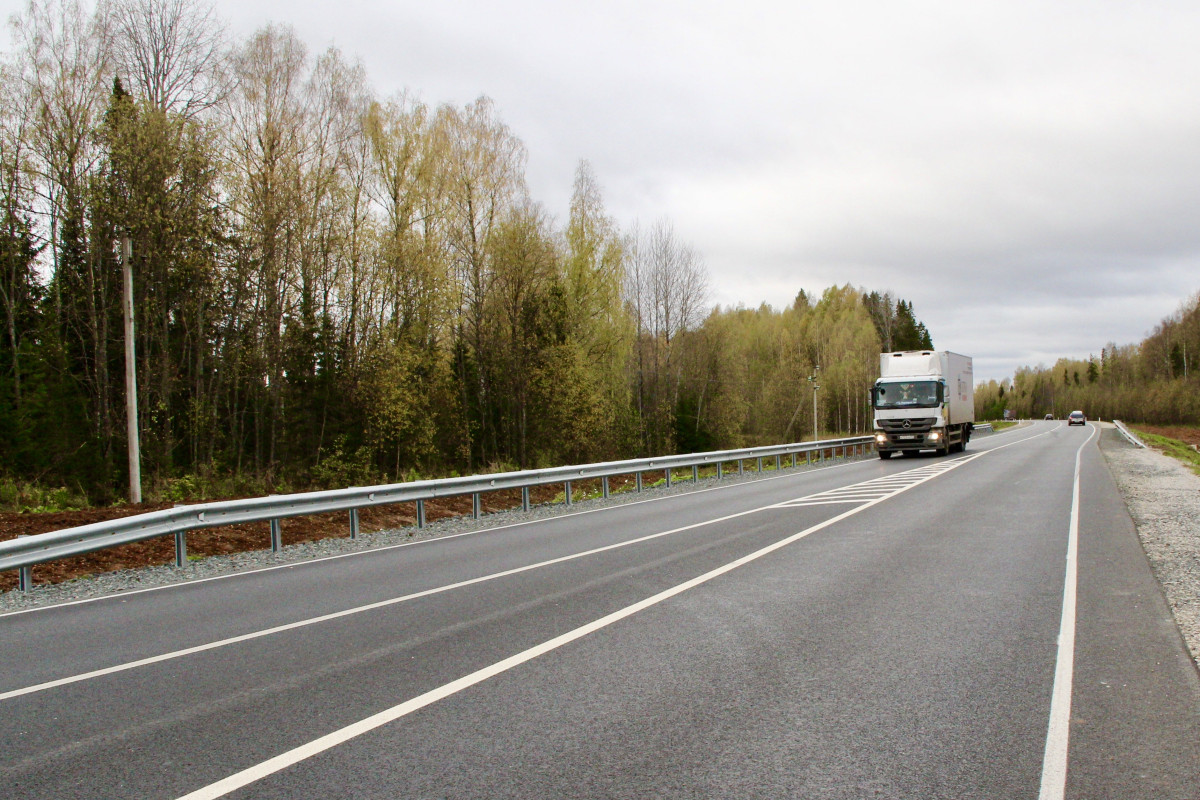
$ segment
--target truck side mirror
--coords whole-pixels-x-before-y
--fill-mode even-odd
[[[944,383],[939,382],[936,389],[937,403],[940,405],[944,403],[946,399],[946,387]]]

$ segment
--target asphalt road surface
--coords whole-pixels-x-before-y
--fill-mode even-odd
[[[972,442],[964,454],[863,461],[318,562],[0,617],[0,785],[5,798],[955,798],[1200,798],[1200,685],[1099,450],[1099,429],[1046,422]]]

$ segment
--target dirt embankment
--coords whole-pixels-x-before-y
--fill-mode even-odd
[[[1147,425],[1138,423],[1136,427],[1149,433],[1178,440],[1194,446],[1200,447],[1200,428],[1192,427]]]
[[[33,569],[34,583],[54,583],[110,571],[174,563],[175,554],[173,537],[158,538],[102,550],[87,555],[36,565]],[[171,504],[145,504],[45,513],[0,513],[0,541],[170,508]],[[269,522],[263,522],[190,531],[187,537],[188,557],[202,557],[270,548]],[[283,545],[332,537],[349,536],[349,519],[345,512],[288,518],[280,523]],[[360,509],[360,531],[366,533],[415,525],[417,520],[415,503]],[[467,495],[425,501],[426,519],[431,522],[447,517],[472,514],[472,497]],[[519,489],[481,494],[481,506],[485,514],[520,507],[521,497]],[[538,504],[551,502],[564,490],[560,484],[530,488],[531,502]],[[0,591],[10,590],[19,585],[17,571],[0,572]],[[575,493],[599,491],[599,481],[573,484]],[[610,479],[610,486],[615,492],[633,482],[632,475]]]

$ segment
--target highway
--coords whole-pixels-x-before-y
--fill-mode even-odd
[[[6,798],[804,798],[1197,798],[1200,788],[1200,679],[1171,620],[1100,450],[1115,432],[1048,421],[972,441],[964,454],[858,461],[312,563],[0,616],[0,784]]]

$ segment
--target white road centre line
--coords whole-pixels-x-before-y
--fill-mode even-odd
[[[1038,800],[1064,800],[1067,773],[1076,618],[1079,518],[1082,451],[1100,429],[1093,426],[1092,433],[1076,453],[1061,617],[1054,679]]]
[[[944,463],[945,469],[929,472],[908,485],[897,489],[885,497],[869,501],[701,575],[528,649],[293,749],[183,796],[177,800],[214,800],[333,748],[554,650],[725,574],[876,505],[979,457],[980,454]],[[775,508],[786,507],[779,503]]]

